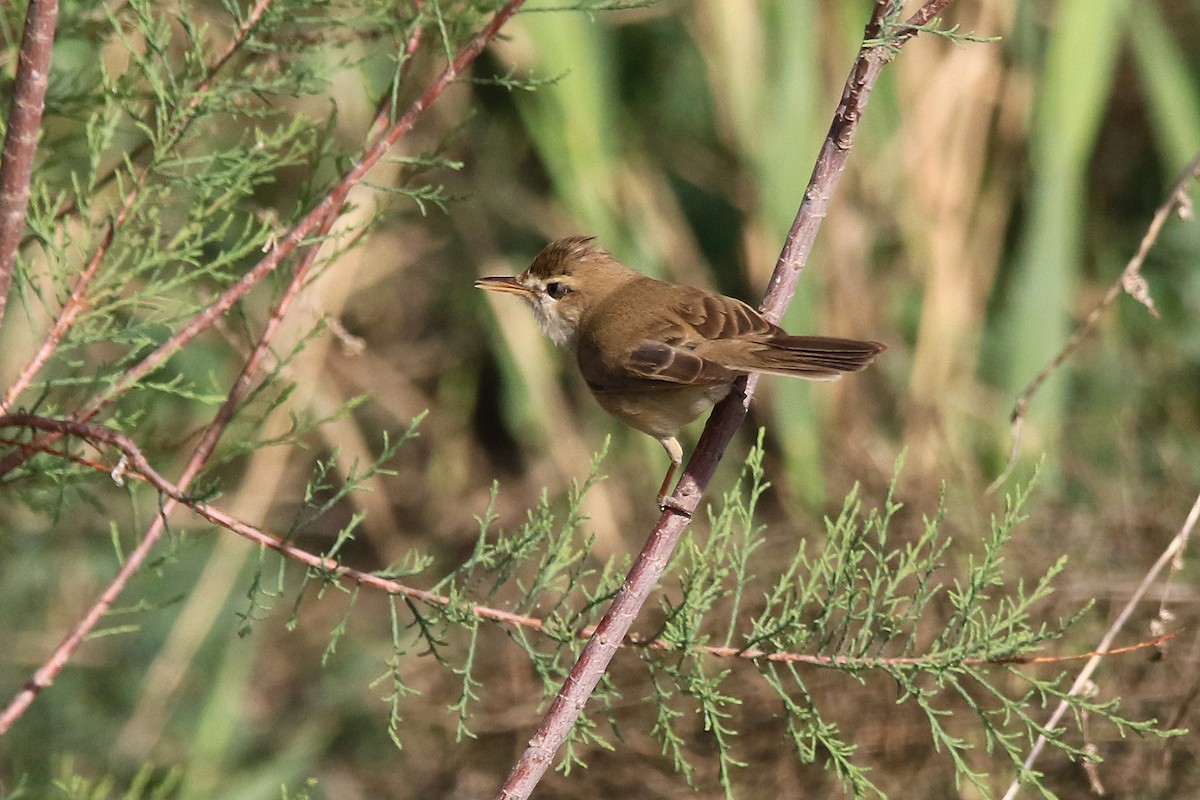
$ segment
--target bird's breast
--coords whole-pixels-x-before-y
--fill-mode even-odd
[[[675,436],[679,430],[700,416],[729,394],[730,385],[694,387],[690,386],[673,386],[644,390],[607,390],[588,384],[591,391],[602,408],[625,424],[658,438]]]

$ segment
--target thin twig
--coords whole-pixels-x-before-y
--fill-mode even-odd
[[[1188,184],[1200,177],[1200,153],[1196,154],[1180,174],[1167,196],[1157,209],[1137,249],[1117,279],[1080,325],[1074,330],[1061,350],[1038,374],[1017,398],[1012,411],[1010,433],[1012,444],[1005,468],[986,490],[987,495],[993,493],[1010,477],[1020,455],[1021,439],[1025,417],[1033,397],[1045,382],[1062,366],[1097,325],[1104,311],[1124,292],[1146,307],[1149,313],[1156,319],[1160,316],[1150,296],[1147,282],[1141,272],[1146,256],[1156,243],[1163,228],[1172,214],[1178,213],[1181,218],[1189,219],[1192,215],[1192,203],[1187,193]]]
[[[49,78],[50,64],[58,13],[58,0],[29,0],[20,50],[0,170],[0,323],[3,319],[20,242],[24,230],[33,168]]]
[[[368,129],[368,137],[372,138],[393,121],[397,101],[396,90],[411,68],[415,54],[423,41],[424,29],[420,16],[424,9],[424,0],[413,0],[413,10],[416,16],[404,48],[401,62],[398,71],[393,80],[389,91],[384,93],[378,101],[376,115]]]
[[[115,228],[111,224],[88,264],[78,279],[49,333],[45,336],[38,350],[28,364],[23,368],[0,401],[0,413],[5,413],[11,409],[12,405],[54,353],[79,314],[87,307],[86,291],[102,260],[112,243]]]
[[[666,511],[656,525],[609,608],[548,709],[538,729],[496,795],[497,800],[523,800],[529,797],[567,737],[649,594],[658,583],[676,545],[731,439],[744,418],[758,378],[753,375],[736,383],[729,397],[715,408],[672,497],[675,510]],[[927,24],[953,0],[931,0],[901,27],[888,29],[887,23],[900,7],[894,0],[876,0],[863,45],[849,76],[796,217],[778,261],[761,308],[765,316],[777,323],[792,298],[795,288],[849,154],[860,118],[880,70],[917,31],[914,26]]]
[[[1089,683],[1102,658],[1111,651],[1109,646],[1124,627],[1151,586],[1168,566],[1173,564],[1185,548],[1192,532],[1200,518],[1200,495],[1198,495],[1182,527],[1144,577],[1096,648],[1096,654],[1091,657],[1068,691],[1067,697],[1078,695]],[[1043,733],[1037,739],[1022,767],[1022,772],[1029,772],[1048,741]],[[1045,725],[1045,730],[1054,730],[1069,709],[1068,699],[1063,698]],[[1012,800],[1020,789],[1019,777],[1012,781],[1002,800]]]

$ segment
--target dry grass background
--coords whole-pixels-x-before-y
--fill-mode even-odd
[[[597,409],[566,357],[550,348],[519,304],[473,291],[475,276],[518,272],[548,238],[592,232],[631,267],[756,301],[774,262],[860,37],[868,3],[833,0],[668,0],[619,14],[521,14],[476,67],[477,73],[560,78],[534,93],[465,83],[441,98],[403,148],[412,156],[443,142],[465,168],[438,178],[463,199],[442,213],[393,215],[314,279],[276,352],[288,353],[322,316],[335,323],[287,367],[298,389],[260,425],[264,436],[287,429],[290,414],[322,417],[360,393],[368,403],[309,437],[309,451],[268,447],[226,470],[223,504],[241,517],[286,527],[314,461],[340,448],[343,464],[369,461],[383,430],[401,429],[428,408],[420,437],[330,522],[330,534],[356,510],[368,512],[364,531],[342,557],[367,569],[397,560],[411,547],[431,551],[443,572],[469,551],[494,479],[500,526],[516,526],[543,490],[561,498],[609,434],[613,447],[586,505],[600,557],[636,551],[656,514],[651,501],[663,455],[652,439],[620,429]],[[898,453],[908,452],[900,491],[914,522],[946,484],[950,528],[965,541],[981,534],[998,501],[982,491],[1005,465],[1010,404],[1117,275],[1178,168],[1200,147],[1200,8],[1193,1],[958,2],[948,22],[999,41],[964,45],[924,35],[891,66],[876,94],[786,328],[883,340],[891,347],[873,370],[827,387],[768,380],[715,486],[727,487],[756,425],[766,425],[774,559],[799,536],[819,541],[822,518],[856,481],[880,498]],[[454,742],[452,716],[441,711],[458,689],[430,659],[413,658],[404,672],[422,694],[406,701],[403,751],[388,742],[381,688],[369,685],[389,658],[387,608],[380,598],[362,597],[336,655],[323,669],[319,657],[346,606],[339,596],[305,600],[297,629],[287,631],[288,597],[244,639],[233,636],[258,551],[228,534],[201,533],[176,542],[172,557],[134,588],[150,604],[182,598],[140,618],[140,633],[93,642],[3,746],[5,790],[21,769],[43,778],[69,753],[82,773],[126,775],[145,760],[184,769],[182,797],[263,798],[317,776],[316,795],[337,799],[488,796],[537,723],[536,688],[520,652],[495,628],[482,635],[487,687],[472,741]],[[1072,560],[1048,619],[1093,598],[1098,602],[1062,650],[1085,652],[1182,520],[1200,485],[1200,227],[1174,222],[1145,268],[1163,321],[1125,299],[1033,403],[1018,478],[1046,459],[1032,514],[1009,555],[1012,575],[1035,575],[1065,552]],[[14,506],[4,511],[0,669],[3,687],[16,688],[109,575],[103,524],[39,540],[47,521]],[[830,715],[851,732],[880,787],[899,797],[975,797],[931,750],[920,719],[893,704],[890,685],[813,675]],[[624,687],[616,753],[590,752],[587,772],[549,778],[539,797],[720,797],[711,768],[688,790],[649,737],[637,654],[623,655],[612,678]],[[1128,655],[1105,664],[1097,686],[1135,711],[1193,729],[1200,682],[1194,558],[1189,557],[1170,592],[1181,635],[1159,661]],[[1164,743],[1112,740],[1100,729],[1101,775],[1114,797],[1190,797],[1200,791],[1196,734]],[[783,748],[770,693],[745,704],[739,797],[839,797],[842,790],[818,768],[799,768]],[[338,138],[357,142],[374,113],[355,71],[321,97],[297,102],[296,112],[322,116],[336,97]],[[1052,756],[1040,765],[1061,797],[1088,796],[1083,771]],[[29,334],[7,326],[5,351],[19,352]],[[998,792],[1009,776],[980,750],[974,766],[998,769]],[[363,188],[357,207],[367,215],[382,198]],[[8,378],[22,361],[0,353],[0,374]],[[693,747],[701,761],[708,745],[697,722]],[[299,543],[317,551],[329,543],[315,534]],[[437,67],[428,52],[415,69]]]

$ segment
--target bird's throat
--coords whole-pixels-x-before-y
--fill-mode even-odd
[[[530,299],[530,308],[534,317],[543,333],[549,337],[556,345],[573,349],[576,337],[577,325],[565,317],[543,299]]]

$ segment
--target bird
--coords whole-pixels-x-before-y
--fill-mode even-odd
[[[751,373],[775,374],[814,380],[834,380],[846,373],[860,371],[887,347],[881,342],[819,336],[792,336],[741,300],[690,286],[651,278],[623,265],[590,236],[571,236],[548,243],[520,275],[485,277],[475,281],[476,288],[520,296],[527,304],[542,331],[556,344],[572,351],[587,387],[602,408],[623,423],[660,441],[671,462],[655,499],[659,509],[688,513],[667,495],[673,478],[682,463],[683,450],[678,438],[680,430],[727,396],[738,377]]]

